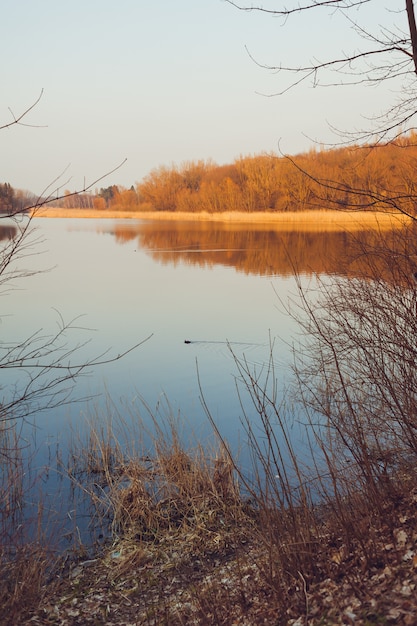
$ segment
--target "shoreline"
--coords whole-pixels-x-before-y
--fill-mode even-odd
[[[66,209],[49,206],[32,211],[32,217],[38,218],[95,219],[103,219],[124,220],[129,219],[167,221],[188,221],[201,222],[205,221],[241,224],[253,223],[274,225],[284,227],[301,226],[314,229],[325,228],[339,229],[348,227],[358,229],[365,228],[386,228],[401,227],[409,223],[412,219],[400,213],[392,214],[381,212],[358,211],[316,210],[293,212],[227,212],[211,213],[205,212],[195,213],[156,211],[148,212],[87,209]]]

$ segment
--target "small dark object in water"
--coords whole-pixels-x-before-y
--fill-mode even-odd
[[[189,340],[184,340],[184,343],[187,344],[191,344],[191,341]]]

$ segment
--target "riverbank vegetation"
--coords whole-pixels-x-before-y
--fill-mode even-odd
[[[281,231],[288,231],[292,230],[305,231],[357,231],[371,229],[388,229],[399,228],[410,223],[413,219],[399,211],[386,212],[380,211],[340,211],[328,209],[293,212],[260,212],[246,213],[238,211],[228,212],[209,213],[202,211],[198,213],[161,211],[140,212],[112,209],[100,210],[92,208],[66,208],[58,207],[53,204],[36,209],[33,213],[33,217],[105,219],[132,219],[137,218],[156,221],[179,222],[218,222],[234,224],[264,224],[271,228],[275,227]]]
[[[199,214],[206,220],[213,215],[222,215],[222,219],[248,219],[248,214],[258,215],[259,219],[271,220],[274,214],[301,214],[312,211],[333,209],[351,211],[401,212],[405,215],[415,216],[414,189],[414,164],[417,157],[417,135],[413,131],[400,139],[383,144],[359,145],[329,149],[312,149],[307,153],[289,157],[272,153],[241,157],[228,165],[218,165],[210,161],[197,161],[177,165],[157,167],[135,185],[127,189],[117,184],[87,193],[65,192],[59,200],[49,196],[41,213],[53,216],[58,208],[72,211],[67,215],[130,216],[139,213],[143,217],[160,213],[165,217],[176,213],[196,219]],[[7,183],[0,188],[4,190],[4,199],[0,192],[0,203],[22,203],[22,192],[16,192]]]
[[[161,167],[154,170],[134,189],[118,193],[116,189],[108,202],[109,206],[122,207],[129,202],[133,202],[135,192],[138,208],[142,210],[154,210],[216,213],[226,211],[262,212],[267,211],[304,211],[308,209],[334,208],[376,210],[398,208],[392,197],[398,198],[404,211],[414,213],[414,205],[409,197],[413,184],[413,164],[417,154],[416,135],[412,133],[401,140],[383,145],[351,146],[328,150],[313,149],[306,153],[289,158],[275,154],[241,157],[231,165],[218,166],[212,163],[198,162],[185,164],[180,167]]]
[[[71,197],[62,200],[60,206],[67,208],[94,208],[104,212],[110,209],[118,211],[201,213],[213,214],[222,213],[302,212],[317,209],[392,211],[400,210],[404,213],[414,215],[415,211],[412,195],[414,187],[414,164],[417,154],[417,134],[411,133],[395,142],[364,146],[352,146],[333,149],[312,149],[308,152],[290,158],[271,153],[244,157],[235,160],[233,164],[220,166],[210,162],[198,161],[170,167],[162,166],[154,169],[140,182],[128,189],[115,185],[99,191],[93,198]]]
[[[412,133],[401,140],[383,145],[352,146],[328,150],[313,149],[306,153],[289,158],[275,154],[265,154],[238,158],[233,164],[220,166],[210,162],[199,161],[171,167],[162,166],[153,170],[135,187],[125,189],[114,185],[99,192],[93,200],[93,207],[97,209],[151,211],[195,213],[204,212],[208,214],[223,213],[301,212],[314,209],[375,210],[394,211],[399,208],[403,213],[414,215],[414,204],[410,195],[414,186],[413,169],[417,152],[416,135]],[[69,199],[68,208],[76,208],[79,198]],[[66,207],[65,198],[61,205]]]

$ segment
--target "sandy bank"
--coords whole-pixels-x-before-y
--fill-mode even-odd
[[[347,228],[351,229],[372,228],[386,228],[399,227],[408,223],[411,219],[401,214],[390,214],[378,212],[317,210],[294,212],[258,212],[254,213],[238,212],[206,213],[167,212],[161,211],[150,212],[80,209],[65,209],[49,206],[38,209],[33,213],[34,217],[67,218],[135,219],[156,220],[195,221],[210,221],[234,223],[258,223],[275,225],[284,228],[301,227],[313,230],[322,228],[336,230]]]

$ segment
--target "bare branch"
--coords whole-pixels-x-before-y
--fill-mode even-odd
[[[0,130],[5,130],[3,129],[9,128],[15,125],[19,125],[28,127],[39,128],[44,128],[47,126],[42,125],[22,123],[22,121],[37,105],[41,99],[43,95],[44,90],[42,89],[37,99],[26,109],[22,113],[17,116],[16,117],[12,110],[9,106],[9,110],[13,118],[13,121],[0,126]]]
[[[96,179],[89,183],[86,184],[84,177],[84,184],[82,188],[68,194],[61,194],[58,187],[55,193],[49,191],[62,177],[69,169],[70,165],[65,168],[62,173],[55,178],[43,191],[34,204],[25,208],[25,212],[30,212],[33,217],[38,210],[47,204],[65,198],[77,196],[90,190],[96,186],[101,181],[117,171],[127,162],[127,158],[124,158],[119,164]],[[67,183],[70,179],[61,183],[60,188]],[[45,198],[45,194],[48,194]]]
[[[361,24],[358,17],[351,10],[369,4],[371,0],[312,0],[290,1],[281,8],[268,8],[261,5],[249,5],[231,0],[224,0],[230,5],[241,11],[255,11],[282,18],[282,26],[288,27],[288,17],[296,17],[316,9],[326,11],[329,15],[337,13],[346,20],[348,28],[354,31],[363,44],[352,50],[341,49],[328,52],[328,58],[322,59],[313,56],[306,62],[295,65],[281,60],[278,64],[261,62],[255,54],[246,47],[247,54],[254,63],[262,69],[285,76],[287,80],[279,88],[268,93],[256,92],[266,97],[282,96],[291,90],[301,86],[319,87],[362,86],[366,85],[375,86],[394,81],[399,102],[377,119],[377,125],[369,131],[358,131],[349,136],[350,141],[363,141],[373,135],[385,140],[390,133],[405,132],[416,113],[415,101],[417,66],[417,31],[413,0],[404,0],[403,10],[386,11],[397,15],[400,21],[398,25],[387,26],[375,23],[372,28]],[[295,32],[294,41],[298,49],[298,33]],[[338,134],[348,136],[344,131],[338,131]]]
[[[269,9],[259,6],[243,6],[231,0],[223,0],[241,11],[250,12],[260,12],[272,15],[287,17],[293,14],[321,7],[336,9],[347,10],[370,1],[371,0],[326,0],[318,1],[307,4],[299,4],[295,7],[291,9],[284,8],[280,10],[278,9]]]
[[[76,400],[73,396],[74,386],[77,379],[86,374],[94,367],[115,363],[129,354],[151,338],[152,334],[123,351],[106,357],[110,349],[93,358],[74,362],[74,359],[91,340],[69,346],[66,336],[71,331],[86,330],[74,324],[75,320],[65,324],[60,314],[60,328],[54,335],[43,335],[41,329],[18,343],[0,344],[0,372],[16,371],[16,379],[11,396],[0,405],[0,423],[24,418],[25,419],[41,410],[47,410]]]

